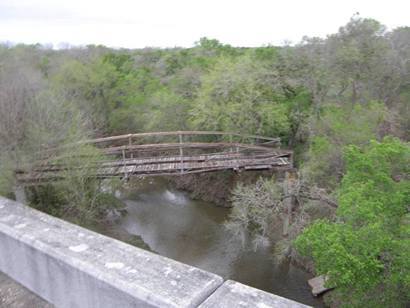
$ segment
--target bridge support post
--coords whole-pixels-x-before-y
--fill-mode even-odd
[[[180,172],[181,174],[184,173],[183,164],[183,147],[182,149],[183,138],[182,134],[179,134],[179,141],[180,145],[179,149],[180,155],[180,160],[181,168]]]
[[[132,136],[129,136],[128,144],[130,148],[132,144]],[[134,152],[130,151],[131,152],[130,157],[133,158],[133,153]]]
[[[25,190],[25,188],[22,184],[17,182],[14,187],[14,193],[16,201],[23,204],[27,204],[27,198]]]
[[[128,179],[127,168],[127,167],[125,159],[126,159],[125,151],[123,148],[122,152],[123,164],[125,179],[126,180]]]

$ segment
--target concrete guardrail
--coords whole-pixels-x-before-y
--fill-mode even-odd
[[[232,281],[224,282],[222,277],[217,275],[132,246],[53,217],[11,200],[0,197],[0,270],[39,296],[58,307],[116,307],[230,307],[308,307],[299,303]]]

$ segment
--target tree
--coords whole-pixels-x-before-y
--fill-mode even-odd
[[[2,150],[17,155],[17,150],[22,144],[24,137],[26,120],[29,115],[27,111],[34,98],[44,86],[44,81],[40,72],[35,69],[32,65],[26,66],[26,62],[16,55],[11,53],[2,54],[2,62],[0,66],[0,146]]]
[[[343,147],[351,144],[361,146],[367,144],[370,139],[380,139],[383,137],[380,131],[381,127],[385,121],[388,111],[384,104],[373,101],[354,106],[348,105],[341,106],[330,104],[323,107],[319,119],[315,115],[311,115],[310,124],[309,148],[306,152],[302,170],[305,178],[311,185],[315,184],[330,191],[334,190],[338,186],[344,171]]]
[[[60,171],[62,179],[39,185],[34,186],[29,189],[29,198],[32,206],[55,216],[63,218],[89,227],[93,224],[97,224],[107,220],[108,214],[113,213],[119,214],[118,210],[124,207],[123,203],[108,191],[115,190],[118,182],[114,180],[105,180],[103,184],[100,179],[96,178],[94,173],[96,168],[105,158],[98,149],[91,145],[78,142],[72,144],[68,144],[58,151],[58,156],[52,156],[48,161],[57,165],[64,166],[64,170]]]
[[[248,233],[255,248],[261,243],[273,243],[275,246],[275,256],[280,260],[290,256],[297,257],[292,246],[292,242],[305,226],[315,219],[333,216],[335,204],[317,191],[305,188],[295,172],[287,172],[284,179],[280,180],[274,177],[269,179],[259,178],[255,183],[246,185],[239,183],[232,192],[232,210],[225,225],[231,232],[241,237],[244,243]]]
[[[282,201],[283,195],[283,189],[272,180],[259,179],[254,185],[246,185],[240,184],[236,186],[232,193],[232,209],[226,227],[235,234],[241,236],[244,244],[246,239],[246,234],[250,234],[255,247],[262,241],[266,241],[272,234],[271,230],[273,222],[277,220],[284,212]]]
[[[12,49],[4,48],[0,49],[0,193],[8,195],[13,191],[14,179],[14,171],[22,162],[26,154],[24,150],[27,141],[28,123],[28,119],[34,120],[30,114],[30,109],[35,100],[36,95],[44,88],[45,82],[41,74],[36,68],[36,49],[31,47],[18,46]]]
[[[402,27],[392,31],[391,33],[388,33],[387,38],[391,46],[388,60],[391,70],[395,70],[394,78],[387,76],[384,81],[387,83],[389,91],[384,90],[386,85],[384,85],[379,89],[386,91],[386,102],[395,114],[396,122],[400,127],[395,131],[395,135],[397,135],[404,139],[408,139],[410,135],[410,121],[407,120],[410,118],[410,109],[409,105],[410,93],[410,27]]]
[[[391,72],[386,62],[386,58],[389,46],[384,36],[385,32],[385,27],[375,20],[371,19],[363,19],[356,15],[351,18],[348,24],[340,28],[338,33],[328,37],[327,42],[329,50],[329,69],[335,75],[338,82],[338,87],[337,92],[339,96],[343,94],[347,97],[354,103],[359,102],[365,102],[372,99],[384,100],[378,91],[386,72],[391,75]]]
[[[145,129],[149,131],[168,131],[187,130],[188,126],[188,118],[190,106],[189,101],[179,96],[168,90],[163,90],[155,93],[147,100],[151,110],[145,114],[147,118]]]
[[[282,102],[285,98],[276,72],[257,64],[248,56],[244,56],[236,60],[223,58],[217,63],[212,72],[204,77],[202,86],[192,111],[193,126],[199,129],[230,131],[288,137],[290,126],[287,107]]]
[[[210,39],[206,37],[202,37],[197,43],[196,41],[196,47],[198,48],[207,55],[212,55],[214,54],[219,55],[230,56],[234,56],[239,54],[238,49],[233,47],[228,44],[224,44],[215,39]]]
[[[386,138],[381,142],[373,141],[363,149],[356,146],[348,146],[345,152],[347,169],[339,191],[339,204],[336,221],[320,220],[309,226],[295,242],[297,249],[304,255],[312,257],[315,263],[317,274],[326,274],[329,278],[328,284],[337,287],[337,296],[341,298],[344,306],[371,307],[405,307],[410,300],[410,261],[408,257],[410,252],[410,216],[408,207],[410,200],[410,147],[397,139]]]
[[[328,99],[331,86],[334,81],[330,70],[328,66],[329,50],[327,41],[319,38],[312,38],[304,37],[301,43],[294,47],[286,46],[281,49],[279,53],[279,60],[275,65],[280,73],[282,78],[283,82],[293,88],[302,86],[309,91],[312,96],[315,114],[319,112],[321,106]]]
[[[51,77],[54,88],[58,91],[63,94],[66,101],[70,101],[80,109],[85,114],[87,114],[93,125],[93,129],[101,131],[107,131],[110,109],[113,102],[112,97],[112,92],[118,78],[118,74],[115,69],[115,66],[99,59],[85,65],[82,61],[74,60],[66,61],[55,75]]]

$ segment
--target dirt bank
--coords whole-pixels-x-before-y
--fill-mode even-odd
[[[195,174],[189,174],[181,176],[167,177],[168,182],[177,189],[186,191],[190,193],[191,198],[204,201],[211,202],[219,206],[230,207],[230,197],[232,189],[240,182],[247,184],[254,183],[260,176],[270,177],[275,173],[271,171],[248,171],[244,172],[226,171],[221,171],[219,172],[215,172]]]

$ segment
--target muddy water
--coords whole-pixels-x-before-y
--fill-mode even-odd
[[[277,265],[272,258],[272,248],[268,246],[260,247],[256,250],[249,244],[243,244],[242,240],[233,236],[223,225],[229,213],[229,209],[217,207],[209,203],[191,200],[187,194],[170,188],[163,182],[151,180],[138,188],[129,188],[125,195],[124,200],[127,205],[128,214],[119,220],[115,227],[119,230],[112,230],[118,233],[119,231],[143,239],[133,244],[162,255],[203,269],[217,274],[227,279],[232,279],[248,285],[316,307],[322,305],[320,301],[313,297],[306,282],[312,276],[288,263]]]

